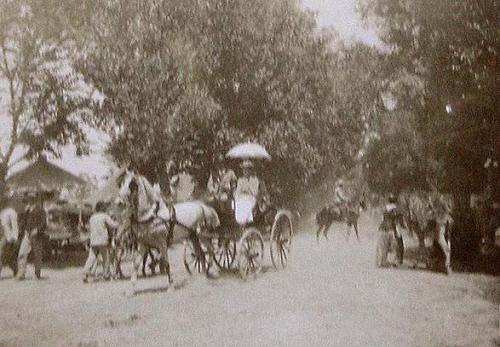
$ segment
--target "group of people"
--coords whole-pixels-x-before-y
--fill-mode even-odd
[[[391,249],[395,250],[396,258],[396,263],[392,265],[399,265],[403,264],[404,248],[403,238],[401,228],[408,229],[408,222],[402,210],[398,205],[398,200],[395,196],[391,194],[388,199],[388,203],[384,206],[383,219],[379,227],[380,235],[376,251],[381,252],[377,256],[377,266],[385,266],[389,265],[387,260],[388,254]],[[451,207],[447,202],[442,199],[438,199],[427,206],[427,214],[424,229],[429,230],[433,239],[433,244],[439,247],[444,256],[444,266],[447,273],[451,273],[451,245],[449,235],[449,230],[453,220],[451,216]],[[425,244],[419,246],[426,248]]]
[[[242,171],[242,175],[238,179],[235,173],[221,162],[217,172],[210,176],[207,186],[207,192],[210,198],[216,205],[217,210],[234,210],[234,216],[237,223],[244,224],[255,222],[255,218],[269,207],[270,203],[270,198],[269,193],[265,184],[257,175],[255,168],[255,164],[249,160],[243,160],[240,166]],[[234,206],[231,205],[234,200]]]
[[[43,248],[46,236],[45,233],[47,226],[46,213],[44,209],[44,204],[43,193],[26,193],[23,199],[24,209],[18,214],[10,199],[5,196],[0,196],[0,279],[3,261],[10,266],[15,277],[19,280],[24,280],[26,275],[28,256],[32,253],[36,279],[41,279],[41,272],[43,256]]]

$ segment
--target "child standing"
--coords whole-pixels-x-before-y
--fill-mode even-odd
[[[104,277],[107,281],[110,277],[109,243],[109,237],[108,228],[118,228],[118,223],[113,220],[105,211],[105,206],[104,202],[100,201],[96,205],[95,212],[91,217],[89,221],[90,235],[90,245],[88,257],[84,267],[84,274],[83,281],[87,282],[89,276],[98,258],[99,254],[103,257]]]

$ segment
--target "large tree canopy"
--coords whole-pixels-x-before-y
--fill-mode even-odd
[[[424,167],[422,171],[440,176],[434,187],[444,190],[468,192],[481,189],[486,183],[483,165],[487,158],[499,157],[500,148],[496,140],[500,135],[498,68],[499,29],[497,23],[498,4],[495,0],[469,1],[459,1],[447,0],[438,2],[397,0],[361,0],[361,9],[366,18],[378,26],[381,39],[387,50],[387,78],[390,82],[388,90],[396,101],[396,112],[412,115],[410,122],[414,133],[415,140],[423,144],[419,149],[423,155],[430,159],[429,163],[439,162],[440,174]],[[408,180],[409,189],[415,180]]]
[[[169,159],[198,165],[203,176],[213,164],[214,158],[239,141],[254,140],[266,146],[274,157],[268,168],[270,184],[280,196],[289,196],[328,163],[349,163],[361,147],[367,114],[374,111],[343,90],[354,68],[348,68],[348,58],[340,55],[332,49],[334,41],[329,35],[318,33],[313,15],[299,9],[295,1],[185,1],[95,1],[92,14],[79,67],[90,83],[102,93],[104,99],[97,122],[114,133],[110,151],[118,162],[127,162],[148,175],[154,176],[162,173]]]

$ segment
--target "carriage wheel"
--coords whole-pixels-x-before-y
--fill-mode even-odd
[[[194,272],[202,273],[204,269],[208,272],[210,265],[210,255],[206,247],[203,243],[200,243],[203,255],[197,255],[193,242],[190,240],[184,240],[184,265],[188,273],[191,274]]]
[[[214,260],[219,269],[224,270],[230,270],[234,261],[236,257],[236,243],[234,240],[222,238],[223,239],[212,239],[212,244],[214,256]]]
[[[248,228],[243,234],[237,246],[238,254],[238,265],[240,273],[243,279],[246,279],[248,276],[257,274],[261,271],[262,267],[264,251],[264,242],[261,233],[255,228]]]
[[[290,250],[293,233],[292,222],[289,217],[285,214],[279,214],[275,220],[272,226],[271,233],[270,252],[271,258],[273,264],[276,269],[282,269],[286,267]]]

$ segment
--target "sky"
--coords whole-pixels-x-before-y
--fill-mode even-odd
[[[350,41],[358,40],[374,46],[377,42],[377,37],[374,31],[368,29],[362,24],[361,19],[355,11],[356,0],[299,0],[300,6],[314,11],[320,28],[332,28],[338,32],[341,38]],[[109,174],[110,170],[110,164],[102,154],[106,145],[105,134],[90,130],[89,135],[91,153],[89,156],[77,157],[75,154],[74,146],[67,146],[61,149],[62,155],[60,159],[58,159],[48,156],[49,160],[59,166],[77,175],[84,173],[94,175],[100,181],[104,180]],[[6,123],[0,119],[1,124],[0,131],[0,137],[4,136],[7,129]],[[26,162],[16,166],[12,172],[18,171],[27,165]],[[0,101],[0,111],[2,106]]]
[[[299,0],[300,4],[305,8],[307,8],[315,12],[319,27],[326,28],[332,28],[336,30],[344,40],[359,40],[371,45],[375,44],[378,42],[376,33],[372,30],[370,30],[364,26],[359,15],[355,11],[357,0]]]

